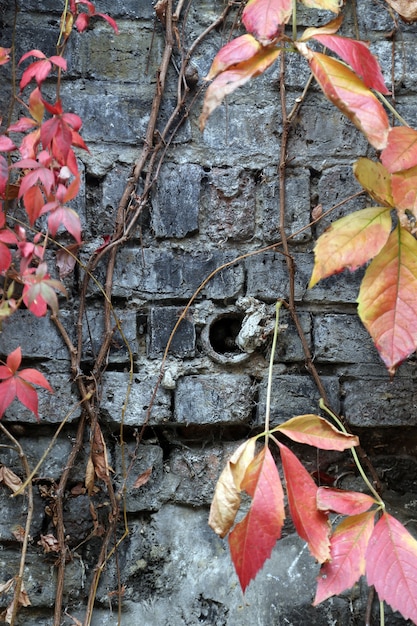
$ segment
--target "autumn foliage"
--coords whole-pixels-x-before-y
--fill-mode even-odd
[[[296,18],[291,0],[249,0],[244,9],[241,20],[248,33],[229,42],[216,54],[207,78],[208,86],[200,119],[200,127],[203,131],[209,117],[228,94],[267,70],[281,54],[291,52],[303,56],[324,94],[365,136],[379,156],[379,161],[361,157],[354,165],[354,175],[375,204],[335,221],[316,241],[315,262],[309,287],[333,274],[367,265],[358,296],[358,312],[391,376],[402,362],[417,349],[417,247],[415,222],[417,217],[417,131],[405,125],[391,126],[384,105],[388,93],[377,59],[372,55],[366,42],[349,39],[337,34],[342,22],[340,15],[320,28],[307,28],[300,38],[292,39],[286,34],[285,25]],[[277,436],[285,435],[294,441],[325,449],[343,450],[358,445],[358,440],[334,428],[325,420],[314,414],[297,417],[241,445],[229,461],[218,482],[212,504],[209,523],[221,537],[228,535],[232,559],[243,590],[260,570],[280,536],[285,514],[282,481],[269,447],[272,440],[279,450],[289,512],[297,532],[307,543],[313,557],[322,564],[314,605],[351,587],[364,575],[380,598],[417,624],[417,543],[404,526],[387,512],[383,502],[374,490],[372,496],[318,486],[296,456]],[[307,7],[326,9],[339,14],[339,3],[332,0],[301,0]],[[234,525],[243,490],[251,497],[251,506],[244,519]],[[344,518],[332,530],[329,513],[335,513]],[[256,441],[263,436],[266,440],[260,450],[256,451]]]
[[[26,66],[21,75],[19,101],[24,105],[27,114],[8,126],[0,138],[0,183],[0,272],[4,278],[0,302],[0,321],[2,322],[23,305],[37,317],[45,316],[49,308],[55,316],[58,312],[58,292],[66,295],[65,287],[60,281],[51,277],[52,271],[46,262],[45,253],[54,237],[67,231],[76,243],[60,249],[60,265],[73,268],[75,260],[74,253],[82,241],[80,217],[69,204],[77,195],[81,184],[75,149],[88,150],[80,134],[82,121],[78,115],[65,111],[59,98],[51,103],[42,95],[42,84],[54,73],[67,70],[67,62],[63,56],[65,45],[73,27],[82,33],[93,16],[104,18],[118,32],[113,18],[95,11],[94,4],[86,0],[70,0],[69,10],[62,16],[60,54],[48,57],[41,51],[36,49],[26,52],[19,61],[19,66]],[[52,392],[52,388],[41,373],[32,368],[19,370],[22,357],[20,346],[16,348],[0,368],[0,419],[15,397],[38,417],[38,398],[35,386],[40,386]],[[18,199],[26,214],[30,227],[39,226],[38,219],[45,215],[47,227],[43,232],[25,228],[17,222],[13,230],[8,226],[10,204]],[[10,62],[10,49],[0,47],[0,66]],[[24,90],[34,82],[35,86],[23,102]]]

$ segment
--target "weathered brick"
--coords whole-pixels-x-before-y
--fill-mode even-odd
[[[254,389],[250,376],[226,373],[208,375],[186,376],[178,380],[175,396],[175,409],[174,418],[177,423],[184,424],[244,424],[250,422],[252,415]]]
[[[61,360],[69,360],[68,350],[55,325],[48,315],[44,317],[36,317],[27,310],[20,310],[2,322],[2,331],[0,334],[0,353],[4,357],[21,345],[23,359],[41,358],[46,359]],[[65,325],[68,320],[72,325],[71,316],[64,312],[61,312],[61,316]]]
[[[286,362],[303,361],[305,356],[299,336],[288,312],[280,310],[279,321],[281,328],[278,335],[275,357],[275,362]],[[307,344],[311,350],[311,336],[312,326],[310,313],[298,313],[299,320],[304,333]]]
[[[375,363],[380,363],[380,359],[372,341],[369,335],[360,320],[357,314],[347,315],[341,314],[314,315],[314,351],[315,357],[318,362]]]
[[[246,295],[268,301],[274,301],[280,298],[287,299],[289,296],[289,278],[287,266],[284,255],[277,252],[266,252],[248,258],[245,262],[247,269],[247,290]],[[308,273],[313,261],[312,256],[304,253],[300,253],[295,256],[296,269],[295,276],[295,297],[299,302],[304,296],[309,279]]]
[[[391,382],[387,373],[386,377],[353,379],[347,379],[342,384],[342,390],[344,394],[344,411],[347,421],[354,426],[363,427],[407,426],[415,426],[415,418],[417,407],[417,394],[413,377],[396,376]]]
[[[176,307],[151,307],[149,319],[148,338],[149,336],[148,353],[148,357],[152,358],[156,358],[162,355],[165,350],[169,338],[182,310]],[[194,356],[195,350],[195,342],[196,338],[194,324],[190,318],[186,317],[180,324],[173,338],[169,352],[181,357],[190,357]]]
[[[124,485],[124,503],[128,512],[151,511],[158,510],[164,502],[171,498],[178,486],[180,479],[172,473],[164,471],[162,448],[156,445],[140,445],[136,448],[133,444],[125,445],[124,456],[124,469],[122,459],[122,451],[118,447],[116,451],[116,483],[119,490]],[[134,487],[135,482],[150,469],[151,471],[148,481],[140,487]],[[126,482],[124,484],[124,476],[128,471]]]
[[[271,425],[276,425],[297,415],[310,414],[320,414],[319,402],[320,395],[312,378],[307,375],[289,374],[278,374],[274,373],[273,378],[271,398]],[[322,376],[322,382],[328,394],[331,407],[337,412],[339,411],[339,384],[336,376]],[[267,383],[267,377],[265,376],[259,387],[259,399],[257,407],[257,421],[259,425],[263,425],[265,414]],[[275,373],[280,371],[275,365]]]
[[[213,168],[207,176],[208,179],[202,199],[202,208],[201,212],[202,232],[206,232],[209,238],[214,242],[235,241],[244,241],[252,238],[254,234],[255,222],[255,185],[254,174],[248,171],[243,171],[239,168]]]
[[[114,423],[120,423],[123,418],[124,425],[136,427],[144,424],[155,385],[158,377],[147,373],[142,376],[134,374],[128,398],[126,411],[123,416],[123,407],[126,401],[126,395],[129,383],[129,374],[124,372],[113,372],[107,371],[103,377],[103,390],[101,408],[109,420]],[[168,422],[171,417],[171,400],[169,392],[159,386],[153,407],[149,425],[162,424]]]
[[[168,165],[161,168],[157,181],[156,190],[152,197],[152,227],[157,237],[165,237],[182,238],[189,234],[195,233],[198,229],[198,223],[200,196],[200,184],[202,168],[194,164],[186,164],[182,165]]]
[[[351,165],[338,165],[325,170],[320,177],[318,184],[318,203],[322,204],[323,212],[327,211],[331,208],[355,193],[362,191],[362,188],[354,177],[353,170]],[[319,221],[316,226],[317,235],[320,235],[333,222],[346,215],[375,203],[367,196],[361,196],[346,202]]]
[[[117,258],[114,282],[114,294],[119,297],[130,297],[134,295],[142,297],[151,297],[159,299],[172,298],[181,299],[190,298],[206,277],[217,268],[238,256],[231,251],[225,253],[217,251],[191,253],[180,250],[168,250],[144,249],[138,248],[123,248]],[[207,297],[215,299],[233,298],[238,296],[243,285],[243,269],[240,263],[232,266],[218,273],[208,284],[203,292]]]
[[[310,221],[310,179],[309,170],[302,168],[298,168],[293,171],[289,169],[285,181],[286,204],[285,221],[287,235],[294,235],[291,241],[300,242],[311,240],[311,229],[308,225]],[[261,180],[256,190],[257,198],[265,242],[269,243],[279,240],[280,203],[278,167],[273,168],[269,167],[262,171]]]

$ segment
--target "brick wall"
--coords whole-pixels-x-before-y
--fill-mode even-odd
[[[242,598],[226,545],[207,527],[208,509],[216,480],[227,458],[247,435],[263,425],[271,323],[276,298],[288,298],[288,273],[283,255],[272,250],[234,262],[240,255],[268,246],[279,238],[279,189],[278,172],[281,126],[278,67],[234,93],[211,117],[203,134],[198,129],[201,93],[169,147],[148,206],[134,235],[117,255],[113,294],[115,311],[134,357],[134,370],[128,403],[123,413],[130,376],[128,350],[116,333],[102,382],[101,421],[116,486],[122,485],[123,465],[118,438],[122,418],[128,458],[133,463],[126,490],[126,509],[130,532],[119,548],[118,567],[125,587],[122,623],[173,626],[203,624],[221,626],[363,623],[367,589],[362,585],[313,609],[311,605],[318,568],[290,525],[264,569]],[[311,229],[311,209],[320,202],[325,210],[359,190],[350,167],[356,157],[373,154],[362,135],[312,86],[290,132],[287,179],[287,226],[296,267],[295,296],[301,323],[333,408],[342,413],[359,433],[385,484],[387,497],[403,521],[416,516],[416,371],[414,357],[401,367],[392,383],[354,311],[361,271],[328,279],[308,291],[314,239],[334,218],[365,206],[363,197],[347,203]],[[82,218],[85,246],[81,256],[85,261],[111,230],[120,198],[144,139],[164,37],[150,0],[97,0],[96,9],[116,17],[121,34],[116,37],[105,22],[97,20],[86,33],[72,37],[62,95],[66,108],[80,114],[90,154],[82,156],[84,183],[76,207]],[[58,480],[67,461],[80,412],[66,347],[49,318],[36,319],[23,310],[4,324],[0,339],[1,357],[21,344],[26,363],[38,366],[57,392],[52,396],[40,391],[40,424],[16,402],[3,420],[22,444],[32,467],[37,463],[56,428],[70,410],[65,428],[39,472],[35,488],[35,511],[26,570],[26,586],[32,605],[20,612],[19,625],[51,625],[54,600],[54,555],[45,555],[37,542],[41,533],[54,532],[44,488]],[[343,34],[355,36],[355,22],[380,59],[389,86],[393,60],[397,109],[413,124],[416,113],[415,25],[400,23],[392,36],[393,20],[383,3],[367,0],[346,6]],[[302,345],[285,311],[275,359],[271,409],[273,424],[298,414],[318,411],[319,393],[305,367]],[[68,492],[65,508],[65,529],[73,558],[67,567],[65,599],[69,614],[81,619],[97,550],[87,495]],[[17,21],[17,55],[36,47],[52,55],[59,27],[60,2],[22,0]],[[22,497],[11,500],[6,489],[0,486],[0,583],[16,574],[20,550],[11,532],[24,521],[27,501]],[[202,289],[175,336],[144,438],[134,456],[135,436],[144,423],[169,334],[190,297],[208,275],[220,265],[232,262]],[[103,313],[99,290],[93,285],[88,293],[83,350],[83,367],[87,373],[103,335]],[[93,625],[116,625],[117,566],[112,559],[101,576]],[[190,58],[196,81],[189,96],[196,96],[213,57],[230,32],[232,17],[225,28],[213,30]],[[197,0],[189,5],[184,27],[188,46],[223,9],[223,1]],[[61,319],[69,334],[74,337],[79,294],[78,274],[65,280],[70,299],[62,302]],[[299,96],[309,75],[303,59],[291,58],[287,64],[287,96],[290,104]],[[322,453],[320,463],[325,470],[341,477],[341,486],[357,486],[347,456]],[[247,314],[263,313],[260,329],[241,352],[235,341]],[[176,70],[172,66],[161,116],[167,120],[176,102]],[[6,2],[0,3],[3,47],[11,45],[12,10]],[[326,23],[327,13],[300,10],[299,26]],[[20,460],[12,450],[0,447],[0,462],[21,474]],[[69,488],[84,482],[87,447],[72,472]],[[134,479],[152,466],[150,481],[140,490],[133,488]],[[5,68],[0,105],[4,116],[10,89]],[[317,464],[316,452],[295,448],[312,470]],[[389,625],[406,623],[402,618],[389,614]],[[99,266],[96,277],[102,281],[105,267]]]

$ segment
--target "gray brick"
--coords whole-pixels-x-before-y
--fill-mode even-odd
[[[358,155],[367,154],[368,144],[365,138],[347,118],[335,107],[331,107],[321,92],[308,97],[302,108],[302,114],[297,117],[293,127],[290,143],[291,153],[297,155],[292,163],[304,166],[306,157],[310,159],[310,163],[320,168],[327,165],[334,164],[336,159],[351,159],[352,154]]]
[[[232,241],[245,241],[253,237],[255,226],[255,185],[254,174],[249,171],[243,171],[239,168],[213,168],[207,177],[208,181],[202,199],[201,219],[203,226],[202,231],[206,232],[211,241],[217,242]]]
[[[325,212],[348,197],[362,190],[361,185],[357,182],[351,165],[339,165],[325,170],[320,177],[318,184],[318,203],[322,204],[323,212]],[[317,223],[316,228],[317,236],[323,233],[332,222],[353,212],[375,203],[367,196],[361,196],[345,203],[333,211]]]
[[[353,379],[344,381],[342,385],[344,396],[344,411],[347,421],[354,426],[363,427],[382,428],[388,426],[415,426],[415,418],[417,410],[417,394],[414,378],[397,376],[391,382],[386,374],[386,377]]]
[[[69,361],[68,351],[54,324],[50,319],[49,315],[40,318],[36,317],[28,311],[23,309],[18,311],[2,322],[2,331],[0,334],[0,353],[4,357],[19,346],[21,346],[23,359],[38,358],[60,360],[65,360]],[[61,317],[65,325],[69,317],[65,312],[61,312]]]
[[[288,299],[289,293],[289,281],[287,265],[284,255],[277,252],[266,252],[248,258],[245,262],[247,269],[247,295],[263,300],[270,301],[274,301],[280,298]],[[302,300],[307,287],[312,267],[312,255],[303,253],[295,255],[296,270],[295,275],[295,297],[298,301]]]
[[[312,413],[320,414],[319,402],[320,396],[313,380],[307,375],[303,376],[296,374],[278,374],[274,373],[271,398],[271,426],[277,425],[295,416]],[[337,377],[331,376],[323,376],[322,381],[329,397],[332,410],[339,411],[339,385]],[[264,424],[267,384],[267,376],[265,375],[259,389],[259,399],[257,413],[257,422],[260,427]],[[280,371],[275,365],[275,373]]]
[[[186,425],[193,424],[245,424],[251,421],[254,393],[254,388],[249,376],[225,373],[219,373],[212,375],[186,376],[178,380],[175,396],[175,422]]]
[[[168,165],[162,167],[158,176],[156,190],[152,198],[152,227],[157,237],[165,237],[182,238],[189,234],[195,233],[198,229],[199,204],[200,200],[200,183],[202,170],[200,166],[192,164]]]
[[[279,322],[282,328],[279,332],[278,337],[275,358],[275,362],[286,362],[303,361],[305,356],[299,336],[288,312],[280,310]],[[299,319],[309,347],[311,350],[311,336],[312,326],[310,313],[299,313]]]
[[[120,325],[124,338],[120,334],[114,317],[111,317],[111,327],[114,332],[111,343],[108,358],[108,363],[127,363],[129,360],[129,352],[125,341],[129,346],[133,356],[136,357],[138,353],[138,347],[136,323],[136,310],[126,308],[124,309],[115,309],[114,313]],[[91,307],[87,307],[84,318],[83,335],[83,353],[82,358],[85,360],[90,360],[98,354],[103,340],[104,332],[104,314],[102,309],[98,310]]]
[[[314,315],[314,351],[315,357],[318,362],[329,362],[333,363],[337,362],[356,363],[379,363],[380,359],[371,339],[361,322],[357,314],[347,315],[339,314]]]
[[[175,503],[196,506],[205,506],[210,505],[217,481],[227,462],[241,442],[231,442],[218,445],[195,448],[183,447],[178,447],[173,450],[170,456],[169,463],[170,472],[178,478],[178,486],[172,498]]]
[[[120,297],[153,297],[158,299],[173,298],[179,299],[190,298],[201,283],[213,271],[236,256],[233,252],[198,252],[194,254],[178,250],[158,250],[138,248],[123,248],[117,258],[114,283],[114,295]],[[238,296],[243,285],[243,269],[241,264],[235,264],[216,275],[208,284],[203,293],[213,299],[234,298]]]
[[[153,358],[161,357],[165,349],[170,335],[183,310],[176,307],[152,307],[150,311],[148,336],[149,338],[148,353],[148,357]],[[194,356],[195,350],[195,327],[189,315],[180,324],[173,338],[169,352],[181,357],[190,357]]]
[[[161,447],[154,445],[140,445],[136,448],[133,444],[125,445],[124,458],[125,468],[123,469],[121,449],[117,447],[116,454],[116,483],[118,490],[124,486],[124,477],[127,473],[124,493],[126,510],[130,512],[149,511],[157,511],[173,494],[178,486],[180,479],[173,474],[164,471],[163,462],[163,452]],[[134,487],[134,482],[148,470],[152,470],[148,482],[139,488]]]
[[[286,202],[285,221],[287,235],[294,234],[303,228],[308,227],[291,240],[298,242],[304,242],[311,239],[311,229],[308,225],[310,221],[310,177],[308,169],[298,168],[294,171],[289,170],[285,182]],[[276,241],[280,238],[279,231],[280,209],[279,184],[277,168],[270,167],[263,170],[261,181],[256,190],[263,230],[264,240],[268,243]]]
[[[134,374],[126,411],[123,421],[124,425],[136,427],[144,424],[157,377],[148,374],[142,375]],[[124,372],[108,372],[103,375],[103,390],[101,408],[105,416],[113,423],[120,423],[122,419],[122,411],[129,383],[129,374]],[[170,394],[163,388],[159,386],[149,423],[151,425],[167,423],[171,417],[171,403]]]

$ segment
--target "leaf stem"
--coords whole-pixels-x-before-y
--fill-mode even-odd
[[[403,126],[409,127],[409,125],[404,119],[397,111],[395,108],[383,94],[379,92],[375,92],[379,98],[383,103]]]
[[[292,0],[292,35],[293,41],[297,41],[297,0]]]
[[[265,421],[266,443],[267,443],[269,434],[270,420],[271,393],[272,389],[272,382],[273,366],[276,347],[279,329],[279,315],[280,309],[282,305],[282,301],[276,301],[276,312],[274,332],[269,364],[268,373],[268,380],[266,400],[265,415]]]
[[[369,480],[361,464],[358,456],[356,451],[353,446],[350,450],[352,454],[354,461],[361,476],[368,488],[371,492],[380,506],[385,510],[385,505],[382,499]],[[322,397],[319,402],[320,408],[326,412],[336,423],[343,433],[348,434],[348,432],[341,421],[325,404]]]

